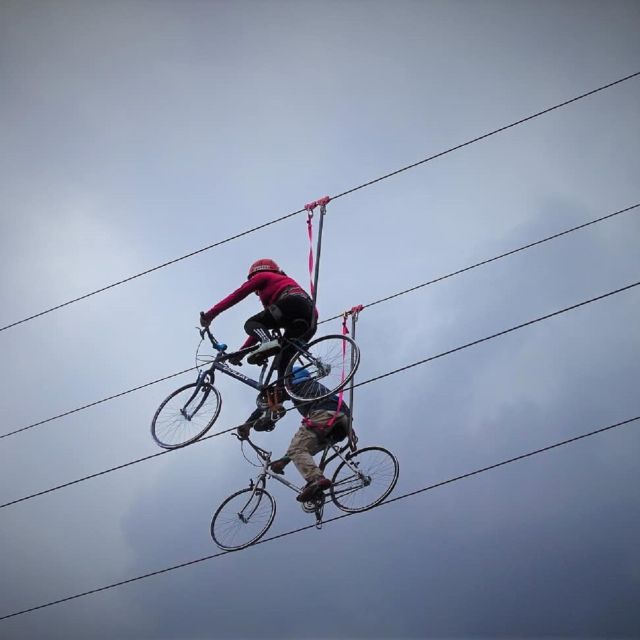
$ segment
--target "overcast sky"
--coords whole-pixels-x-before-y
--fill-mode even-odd
[[[0,5],[0,327],[295,210],[317,197],[342,191],[640,70],[640,5],[633,1],[475,1],[49,2],[4,0]],[[206,638],[640,637],[640,420],[577,443],[313,530],[173,572],[0,622],[1,639],[195,639]],[[640,79],[636,78],[333,202],[326,217],[318,306],[324,318],[640,202]],[[360,388],[353,408],[361,444],[387,446],[400,460],[398,495],[640,414],[640,287]],[[270,256],[307,287],[305,216],[296,217],[0,333],[2,434],[193,365],[198,314],[241,284],[253,259]],[[224,436],[0,510],[0,616],[217,552],[208,532],[211,516],[224,497],[247,485],[252,472],[234,439]],[[640,280],[640,208],[607,221],[363,311],[357,329],[362,358],[358,380],[369,378]],[[150,419],[163,397],[194,377],[189,374],[0,440],[1,504],[158,451],[149,434]],[[253,410],[253,392],[232,380],[220,379],[224,403],[215,431],[237,425]],[[215,320],[215,335],[232,346],[243,342],[243,320],[260,310],[253,296]],[[279,505],[273,535],[312,523],[284,486],[268,486]],[[258,442],[283,454],[298,422],[293,412]],[[340,329],[335,320],[322,333]]]

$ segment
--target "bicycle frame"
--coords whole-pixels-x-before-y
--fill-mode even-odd
[[[299,494],[304,489],[296,485],[270,470],[269,466],[271,462],[271,452],[267,451],[256,445],[248,439],[248,437],[245,441],[253,448],[262,462],[262,468],[255,480],[250,480],[250,487],[253,491],[247,503],[248,505],[254,496],[258,488],[265,489],[267,478],[272,478]],[[323,473],[327,465],[337,458],[339,458],[357,475],[361,477],[363,474],[350,462],[351,452],[344,454],[351,448],[349,443],[339,447],[338,444],[326,443],[319,466]],[[347,493],[353,491],[352,489],[347,489],[342,491],[334,492],[340,494]],[[328,454],[332,449],[333,455]]]
[[[267,479],[271,477],[300,495],[304,487],[300,487],[277,474],[270,469],[271,459],[271,452],[267,451],[256,445],[248,438],[245,440],[254,450],[261,462],[261,469],[255,479],[250,479],[250,493],[244,505],[237,514],[238,518],[246,523],[251,519],[259,507],[265,494],[269,495],[266,490]],[[323,472],[328,464],[337,458],[341,459],[359,481],[366,486],[372,481],[358,469],[358,463],[353,463],[349,460],[354,455],[349,442],[341,447],[336,444],[328,442],[325,446],[320,463],[320,467]],[[302,509],[307,513],[314,513],[316,520],[316,528],[320,529],[322,524],[326,494],[322,492],[311,499],[301,504]],[[357,491],[362,485],[354,486],[353,478],[347,478],[337,484],[346,483],[344,487],[340,488],[333,484],[330,495],[332,500],[339,507],[335,496],[343,496]],[[238,439],[242,439],[234,433]]]
[[[259,391],[261,391],[268,386],[268,382],[274,369],[273,362],[266,380],[264,375],[268,364],[266,362],[263,366],[259,380],[255,380],[235,370],[225,363],[218,360],[219,356],[227,357],[220,353],[212,363],[208,371],[203,372],[203,377],[208,374],[210,377],[213,384],[213,371],[215,370],[219,371]]]
[[[218,353],[207,371],[199,373],[195,394],[201,386],[205,376],[209,375],[212,385],[214,381],[214,371],[218,371],[235,379],[261,392],[277,382],[270,382],[273,373],[276,369],[277,357],[272,359],[270,367],[268,361],[264,362],[258,381],[243,374],[229,366],[226,362],[231,356],[240,354],[245,355],[255,351],[258,345],[249,347],[229,354],[226,353],[226,345],[218,343],[208,328],[201,330],[201,336],[207,335],[213,347]],[[283,337],[277,329],[271,332],[281,342],[281,348],[285,346],[293,346],[298,352],[307,356],[312,361],[316,360],[305,348],[305,345],[297,340],[291,340]]]

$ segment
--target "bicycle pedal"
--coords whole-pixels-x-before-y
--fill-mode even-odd
[[[318,494],[309,500],[300,503],[304,512],[308,513],[315,513],[323,509],[326,500],[326,496],[323,491],[322,493]]]

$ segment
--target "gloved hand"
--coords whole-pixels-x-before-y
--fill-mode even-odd
[[[207,318],[206,313],[201,311],[200,314],[200,325],[205,328],[209,327],[210,323],[211,325],[211,320]]]
[[[226,361],[233,365],[239,366],[242,364],[243,354],[239,354],[235,353],[237,354],[232,354]]]
[[[249,438],[249,437],[251,426],[249,423],[245,423],[237,428],[237,433],[240,438],[240,439],[245,440]]]

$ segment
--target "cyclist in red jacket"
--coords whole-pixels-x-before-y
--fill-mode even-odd
[[[284,329],[284,337],[289,339],[296,338],[308,341],[316,332],[317,312],[313,307],[312,299],[296,281],[286,275],[273,259],[259,259],[250,266],[246,282],[232,293],[219,302],[200,317],[201,326],[207,327],[216,316],[238,303],[252,293],[257,293],[265,309],[248,319],[243,327],[249,336],[241,348],[246,348],[259,342],[263,343],[248,357],[248,362],[253,364],[278,351],[278,342],[270,339],[269,330],[277,328]],[[277,367],[279,378],[283,378],[286,367],[296,350],[291,347],[284,347],[277,357]],[[230,362],[238,364],[241,360],[230,358]]]

